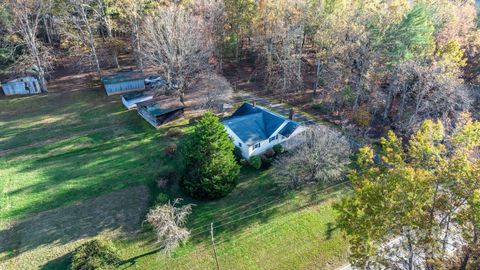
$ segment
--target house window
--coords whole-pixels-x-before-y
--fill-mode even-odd
[[[278,139],[278,135],[274,136],[269,138],[269,143],[273,141]]]
[[[258,143],[253,146],[253,150],[254,150],[258,148],[260,148],[261,144],[262,143]]]

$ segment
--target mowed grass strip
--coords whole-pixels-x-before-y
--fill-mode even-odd
[[[71,92],[66,92],[62,94],[58,94],[0,99],[0,150],[12,149],[33,144],[37,144],[43,141],[72,136],[80,132],[91,131],[101,128],[110,127],[119,129],[138,128],[139,119],[135,111],[128,111],[123,108],[119,96],[107,97],[98,89],[94,90]]]

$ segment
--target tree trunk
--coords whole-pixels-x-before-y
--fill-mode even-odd
[[[383,121],[386,122],[388,118],[389,113],[390,111],[393,98],[394,93],[392,92],[394,91],[392,86],[388,86],[388,93],[386,103],[385,101],[385,106],[383,114]]]
[[[235,33],[236,37],[235,48],[235,62],[238,62],[239,60],[239,52],[240,36],[241,36],[239,32],[240,32],[238,28],[237,27],[237,31]]]
[[[414,255],[413,246],[411,240],[410,231],[408,231],[407,234],[408,251],[408,256],[407,269],[410,270],[414,270]]]
[[[50,29],[48,25],[46,15],[45,17],[44,15],[43,20],[45,31],[46,37],[48,44],[52,44],[51,36],[50,31]]]
[[[79,10],[81,14],[83,20],[87,29],[88,39],[91,52],[91,56],[92,56],[97,73],[100,79],[101,77],[101,71],[99,62],[95,46],[93,33],[84,8],[80,3],[79,6]]]
[[[118,59],[118,51],[116,45],[115,45],[112,51],[113,61],[117,69],[120,69],[120,65]],[[105,14],[104,17],[105,15],[104,21],[106,26],[108,38],[113,42],[114,37],[113,36],[110,25],[109,26],[108,17],[107,19]]]
[[[459,268],[459,270],[466,270],[471,256],[471,250],[472,249],[468,248],[465,255],[464,256],[462,260],[461,264]],[[476,245],[478,241],[478,232],[477,228],[474,228],[474,232],[473,243],[469,245]]]
[[[316,69],[316,78],[314,83],[313,92],[313,98],[316,98],[318,86],[318,82],[320,78],[320,60],[317,60]]]

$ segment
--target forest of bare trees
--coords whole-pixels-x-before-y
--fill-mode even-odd
[[[181,98],[193,85],[202,71],[211,70],[221,72],[227,69],[269,93],[283,98],[299,99],[314,111],[345,125],[352,125],[366,132],[372,128],[384,133],[384,127],[393,129],[400,134],[409,135],[427,118],[439,119],[449,131],[454,128],[462,112],[470,111],[478,118],[479,92],[479,67],[480,37],[476,3],[472,0],[409,1],[405,0],[385,1],[366,0],[360,1],[334,0],[208,0],[186,1],[151,0],[131,1],[93,0],[69,1],[42,0],[3,0],[1,6],[0,37],[0,62],[3,78],[33,71],[39,78],[45,91],[51,74],[59,60],[71,59],[79,70],[93,72],[101,76],[102,70],[135,64],[139,70],[152,69],[166,79],[169,92]],[[244,66],[253,67],[249,73],[241,73]]]

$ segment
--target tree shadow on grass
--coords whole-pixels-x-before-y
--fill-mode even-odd
[[[16,170],[12,176],[12,181],[22,181],[24,176],[28,176],[34,171],[36,178],[20,184],[16,188],[4,193],[14,202],[19,201],[14,208],[4,210],[2,214],[6,217],[20,218],[45,210],[63,206],[76,201],[97,196],[107,192],[118,190],[130,186],[154,181],[156,172],[161,166],[160,160],[163,156],[162,148],[163,144],[158,141],[158,136],[154,134],[135,134],[131,136],[112,139],[87,136],[87,140],[92,141],[90,145],[78,147],[74,140],[66,144],[68,148],[71,144],[75,149],[63,149],[63,144],[52,146],[38,150],[42,152],[34,155],[31,154],[34,158],[23,161],[12,161],[9,165]],[[41,203],[37,202],[41,199]]]
[[[147,210],[149,201],[149,189],[145,186],[138,186],[106,194],[93,199],[87,200],[77,204],[42,212],[32,217],[12,224],[7,228],[0,232],[0,253],[11,250],[15,250],[16,255],[43,245],[50,244],[54,244],[59,245],[82,239],[96,236],[103,232],[118,233],[121,235],[138,231],[141,223]]]
[[[65,266],[68,265],[70,265],[72,258],[72,254],[70,253],[68,253],[64,255],[48,262],[46,264],[42,265],[40,269],[43,270],[65,270]]]
[[[337,228],[335,224],[331,222],[328,222],[327,224],[327,228],[325,232],[325,238],[326,240],[330,240],[331,239],[333,234]]]
[[[191,238],[188,245],[199,246],[210,245],[210,223],[214,223],[215,242],[222,243],[237,239],[241,235],[249,235],[248,229],[254,224],[266,224],[276,217],[298,212],[336,198],[345,191],[346,185],[341,185],[330,187],[316,187],[298,192],[290,192],[284,193],[279,191],[270,175],[271,171],[259,171],[248,168],[243,168],[240,183],[233,192],[224,198],[212,201],[197,201],[190,198],[185,198],[185,203],[196,203],[187,226],[191,231]],[[154,254],[147,248],[148,252],[140,253],[127,260],[126,268],[134,264],[137,259]],[[324,232],[328,241],[334,232],[333,223],[329,223]],[[153,238],[153,233],[149,238],[146,233],[142,239],[142,243],[150,243],[154,248]],[[181,254],[173,255],[182,257],[187,252],[182,250]],[[181,194],[174,194],[180,197]]]

